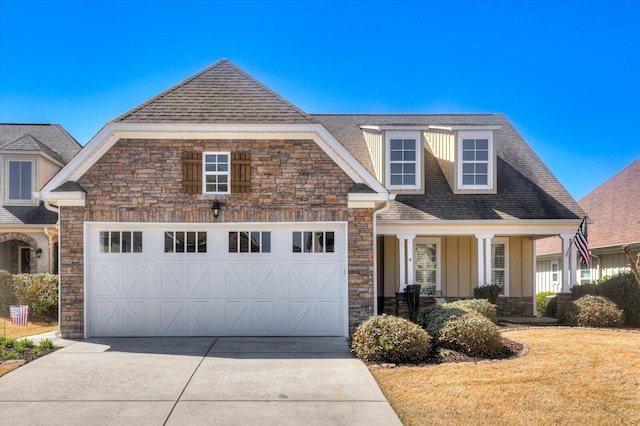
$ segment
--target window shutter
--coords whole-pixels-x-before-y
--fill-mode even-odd
[[[182,155],[182,191],[189,194],[197,194],[202,193],[202,152],[184,152]]]
[[[251,181],[250,166],[251,162],[250,157],[250,152],[233,152],[231,155],[231,193],[249,193],[251,190]]]

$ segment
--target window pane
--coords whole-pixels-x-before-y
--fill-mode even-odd
[[[207,250],[207,233],[205,232],[198,232],[198,252],[201,253],[205,253]]]
[[[251,232],[251,252],[254,253],[259,253],[260,251],[260,232]]]
[[[176,239],[175,252],[178,253],[184,253],[185,251],[185,232],[175,232],[175,241]]]
[[[226,183],[224,184],[220,184],[218,187],[218,192],[228,192],[228,187]]]
[[[101,232],[100,233],[100,252],[103,253],[109,253],[109,232],[103,231]]]
[[[475,164],[475,170],[476,174],[487,174],[487,170],[488,170],[487,164]]]
[[[192,253],[196,252],[196,232],[187,232],[187,237],[186,242],[187,240],[187,246],[186,244],[187,250],[185,251]]]
[[[142,251],[142,232],[140,231],[137,231],[133,232],[133,252],[136,253],[141,253]]]
[[[111,239],[110,244],[111,242],[110,251],[112,253],[120,253],[120,232],[118,231],[112,231],[111,234]]]
[[[498,284],[504,287],[505,282],[504,281],[504,271],[492,271],[492,284]],[[503,292],[500,294],[504,294],[504,289],[503,287]]]
[[[390,159],[392,162],[395,161],[402,161],[403,158],[402,151],[393,151],[393,149],[390,153]]]
[[[217,155],[213,154],[207,154],[205,157],[206,164],[207,163],[213,163],[217,162]]]
[[[312,251],[312,232],[305,232],[303,233],[304,239],[304,252],[307,253],[311,253]]]
[[[463,161],[474,161],[475,159],[475,152],[473,151],[463,151]]]
[[[464,175],[463,178],[463,185],[473,185],[475,184],[475,180],[473,175]]]
[[[262,253],[270,253],[270,247],[271,243],[270,232],[262,232],[262,242],[261,240],[262,246]]]
[[[414,185],[415,183],[415,175],[405,175],[403,178],[403,185]]]
[[[402,174],[403,169],[403,165],[401,164],[391,164],[391,168],[390,168],[392,176],[393,175],[398,174]]]
[[[415,151],[416,143],[417,142],[413,139],[408,139],[404,140],[404,150],[406,150]]]
[[[242,253],[248,253],[249,251],[249,233],[247,232],[241,232],[239,233],[240,243],[240,250],[238,250]]]
[[[391,139],[390,142],[390,149],[393,150],[399,151],[403,149],[403,141],[400,139]]]
[[[229,252],[232,253],[237,253],[238,251],[238,233],[236,232],[229,232]]]
[[[487,176],[485,175],[477,175],[475,180],[475,184],[478,185],[487,185]]]
[[[164,245],[164,252],[167,253],[173,253],[174,249],[174,233],[172,232],[165,232]]]
[[[221,163],[228,163],[228,155],[226,154],[222,154],[217,156],[218,158],[218,162]]]
[[[324,239],[323,232],[315,232],[314,245],[314,250],[312,250],[316,253],[323,253],[324,251]]]
[[[488,151],[477,151],[476,156],[476,160],[479,161],[488,161]]]
[[[21,162],[21,180],[20,199],[27,200],[31,200],[31,162]]]
[[[298,253],[302,252],[302,233],[300,232],[293,232],[293,245],[292,249],[293,253]]]
[[[325,252],[329,253],[333,253],[335,250],[335,243],[334,232],[326,232]]]
[[[415,161],[416,157],[416,153],[415,150],[404,151],[404,161]]]
[[[478,139],[474,142],[476,142],[476,149],[479,150],[488,150],[488,139]]]
[[[466,174],[472,174],[476,171],[475,170],[474,164],[463,164],[463,173]]]
[[[491,267],[500,269],[505,268],[505,244],[492,244],[492,257],[493,261]]]
[[[131,242],[132,238],[131,232],[122,232],[122,244],[121,242],[122,249],[122,253],[130,253],[132,250],[131,246],[132,240]]]
[[[463,139],[463,150],[475,150],[475,140],[473,139]]]
[[[403,183],[403,179],[401,175],[392,175],[390,181],[391,185],[402,185]]]

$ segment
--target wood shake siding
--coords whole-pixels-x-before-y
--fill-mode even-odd
[[[82,337],[84,333],[84,267],[83,263],[84,221],[125,222],[185,222],[214,223],[237,222],[293,222],[338,221],[348,222],[349,325],[351,329],[355,324],[373,314],[373,222],[371,209],[347,209],[347,193],[355,183],[313,141],[303,140],[165,140],[121,139],[77,182],[86,190],[86,205],[82,207],[62,207],[61,212],[61,238],[60,242],[62,295],[61,306],[61,330],[64,337]],[[244,158],[250,162],[250,190],[246,193],[233,192],[225,195],[186,194],[183,190],[183,152],[201,153],[205,151],[238,152],[252,152]],[[212,198],[218,198],[223,205],[218,218],[214,218],[211,206]]]

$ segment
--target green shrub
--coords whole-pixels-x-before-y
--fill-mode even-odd
[[[4,350],[4,349],[0,351],[1,356],[6,359],[15,359],[18,357],[18,353],[16,351],[12,350]]]
[[[536,296],[536,311],[538,316],[543,316],[545,315],[546,307],[546,297],[550,296],[555,295],[555,292],[554,292],[548,291],[550,292],[546,292],[538,293]]]
[[[568,311],[566,319],[571,326],[597,327],[618,327],[624,325],[624,318],[623,311],[617,307],[615,303],[601,296],[586,295],[576,301],[572,302],[571,307]]]
[[[54,348],[54,345],[52,340],[47,338],[42,340],[41,340],[38,346],[41,349],[50,349]]]
[[[29,312],[30,318],[52,321],[57,320],[58,298],[58,276],[49,274],[19,274],[13,276],[13,287],[16,300],[18,304],[29,305]]]
[[[557,297],[553,297],[546,306],[544,314],[546,317],[553,318],[557,318]]]
[[[500,352],[503,346],[502,339],[497,326],[486,317],[468,308],[464,309],[458,306],[451,306],[454,304],[445,304],[443,305],[431,305],[421,310],[418,315],[418,322],[434,339],[435,344],[439,347],[459,351],[471,356],[491,356]]]
[[[503,289],[503,286],[498,284],[490,284],[492,285],[483,286],[474,288],[474,298],[479,299],[488,299],[491,303],[496,304],[499,296]]]
[[[379,316],[373,316],[358,326],[353,334],[351,342],[351,349],[356,357],[364,361],[373,362],[404,363],[420,363],[426,359],[431,349],[431,338],[428,333],[417,325],[408,320],[398,317],[383,314]]]
[[[597,294],[601,296],[605,297],[615,303],[618,307],[624,311],[625,324],[635,326],[640,325],[640,286],[636,281],[633,272],[629,271],[612,277],[602,283],[597,285]]]
[[[573,286],[571,290],[573,300],[577,300],[586,295],[597,295],[597,285],[593,283],[582,284]]]
[[[461,300],[444,304],[445,307],[451,307],[474,311],[486,317],[495,323],[497,320],[497,316],[496,305],[491,303],[488,299],[467,299],[465,300]]]
[[[17,302],[13,288],[13,277],[10,273],[5,270],[0,269],[0,309],[5,307],[16,303]]]

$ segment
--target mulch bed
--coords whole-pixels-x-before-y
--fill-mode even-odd
[[[17,353],[17,358],[13,358],[10,360],[22,360],[26,362],[29,362],[46,355],[51,353],[57,350],[59,348],[54,348],[40,349],[38,354],[36,356],[32,351],[33,348],[29,348],[21,353]],[[0,363],[7,361],[9,361],[0,354]]]

